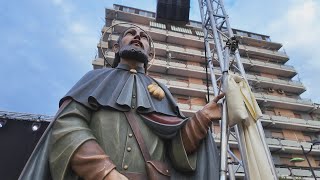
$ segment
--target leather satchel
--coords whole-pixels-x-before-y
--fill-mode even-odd
[[[148,178],[148,180],[169,180],[170,178],[170,173],[169,168],[167,164],[163,162],[155,160],[151,160],[151,157],[149,152],[146,146],[142,135],[137,121],[134,116],[134,115],[131,110],[130,112],[125,112],[125,115],[132,130],[134,135],[136,138],[140,149],[144,158],[146,166],[146,170]]]

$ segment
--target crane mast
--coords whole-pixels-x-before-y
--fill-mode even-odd
[[[231,68],[236,71],[247,81],[245,71],[239,54],[237,40],[234,36],[229,21],[228,16],[225,10],[224,5],[222,0],[198,0],[199,5],[205,44],[206,58],[210,71],[210,75],[213,87],[214,94],[215,96],[226,89],[226,81],[228,77],[228,72]],[[220,124],[221,128],[220,157],[221,157],[220,166],[220,180],[226,180],[228,175],[231,180],[235,179],[235,173],[239,168],[242,165],[245,173],[245,178],[249,180],[249,170],[246,150],[244,138],[244,129],[242,124],[238,124],[233,127],[228,127],[227,106],[226,101],[223,99],[222,106],[222,119]],[[265,137],[261,122],[257,121],[256,125],[259,133],[260,138],[268,160],[274,179],[277,179],[277,176],[271,154],[265,140]],[[235,136],[238,142],[238,145],[241,156],[241,160],[235,157],[228,144],[229,135]],[[215,78],[213,61],[218,61],[222,75],[220,78]],[[238,161],[239,165],[234,171],[233,166],[230,161],[230,157]],[[219,81],[221,86],[218,87]],[[234,133],[230,130],[233,128]]]

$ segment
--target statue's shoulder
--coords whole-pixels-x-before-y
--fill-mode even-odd
[[[102,68],[100,69],[95,69],[88,72],[83,76],[84,78],[87,77],[92,77],[96,76],[105,75],[115,70],[114,68]]]

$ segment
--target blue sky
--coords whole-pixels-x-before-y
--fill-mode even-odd
[[[18,1],[0,1],[0,81],[1,85],[0,92],[0,110],[37,113],[52,115],[57,111],[59,99],[88,71],[92,69],[91,62],[95,57],[97,50],[96,46],[100,36],[101,29],[104,23],[104,7],[111,7],[114,3],[155,11],[156,5],[156,0],[100,0],[92,1],[48,0],[44,1],[38,0]],[[315,0],[271,0],[267,1],[259,0],[254,1],[248,0],[226,0],[225,5],[230,17],[230,21],[233,27],[241,29],[270,35],[272,40],[284,44],[284,48],[290,57],[289,65],[294,65],[298,72],[301,80],[308,89],[301,97],[312,98],[314,102],[320,102],[319,91],[320,93],[320,60],[319,62],[320,52],[316,47],[320,40],[320,2]],[[191,19],[200,20],[197,0],[191,0]]]

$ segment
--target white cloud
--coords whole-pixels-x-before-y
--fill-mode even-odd
[[[87,27],[82,23],[76,22],[74,22],[70,24],[69,27],[68,27],[71,32],[77,34],[87,34],[89,32]]]
[[[71,58],[69,58],[77,67],[82,69],[79,71],[86,71],[92,68],[91,63],[95,55],[97,43],[100,37],[97,35],[97,31],[102,28],[102,25],[98,27],[94,24],[90,18],[82,14],[77,8],[76,4],[72,4],[72,3],[68,1],[58,0],[53,0],[53,4],[62,9],[59,13],[61,28],[59,33],[60,35],[58,41],[60,44],[61,48],[69,54]],[[100,16],[95,19],[99,20]]]
[[[52,3],[56,6],[60,8],[61,8],[62,11],[66,14],[68,14],[74,11],[74,6],[70,3],[63,0],[52,0]]]
[[[297,70],[302,81],[307,88],[307,92],[302,95],[302,97],[309,98],[316,102],[320,103],[320,99],[317,93],[320,92],[320,87],[319,85],[320,81],[316,74],[320,71],[320,63],[319,59],[320,55],[320,51],[317,50],[318,42],[320,42],[320,25],[319,21],[320,17],[320,5],[319,1],[309,0],[305,0],[303,1],[295,1],[289,7],[288,5],[287,11],[283,12],[278,18],[270,22],[266,28],[269,33],[278,41],[283,43],[286,50],[291,58],[290,62],[288,63],[294,65]]]
[[[315,48],[320,40],[320,35],[319,37],[320,29],[320,25],[319,21],[320,15],[320,3],[312,0],[306,0],[297,2],[291,6],[285,14],[280,18],[271,23],[268,28],[270,33],[274,34],[275,37],[284,43],[286,49],[290,51],[303,53],[310,56],[310,59],[304,59],[303,61],[308,63],[308,65],[315,66],[320,68],[320,62],[315,59],[320,55],[319,51],[317,52]]]

